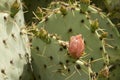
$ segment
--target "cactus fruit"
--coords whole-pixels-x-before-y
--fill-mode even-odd
[[[0,45],[0,56],[1,54],[0,63],[0,80],[33,80],[33,76],[31,71],[30,60],[30,48],[28,44],[29,41],[27,36],[26,34],[22,34],[21,28],[25,27],[24,20],[23,12],[22,10],[22,6],[20,0],[0,0]],[[16,7],[16,6],[20,8],[18,10]],[[16,5],[20,4],[19,5],[19,6]]]
[[[100,11],[100,9],[94,6],[89,5],[87,10],[84,13],[80,11],[81,7],[77,4],[70,4],[70,5],[65,3],[66,5],[61,4],[61,2],[57,2],[56,7],[52,8],[49,12],[38,25],[38,29],[44,27],[44,28],[48,33],[48,37],[50,38],[51,42],[48,44],[38,37],[34,37],[32,40],[32,63],[35,75],[36,75],[37,79],[46,80],[73,80],[80,80],[78,79],[87,80],[104,80],[111,79],[109,80],[115,79],[111,76],[111,69],[114,65],[113,63],[117,60],[119,60],[120,54],[120,45],[119,40],[120,42],[120,36],[117,30],[111,22],[104,13]],[[69,50],[66,46],[66,41],[68,42],[71,36],[76,35],[81,34],[84,40],[85,48],[84,54],[78,59],[76,59],[72,57],[68,54]],[[63,8],[62,6],[64,6],[64,10],[61,10],[61,6]],[[65,15],[63,14],[65,11]]]
[[[73,36],[70,38],[70,41],[68,47],[68,51],[72,57],[77,58],[81,57],[85,48],[84,40],[82,39],[82,35],[80,33],[79,35]]]

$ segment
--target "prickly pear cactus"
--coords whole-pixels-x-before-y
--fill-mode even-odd
[[[0,0],[0,45],[0,57],[1,55],[0,62],[0,80],[33,80],[33,76],[31,72],[30,59],[30,49],[28,43],[29,42],[26,34],[23,34],[23,32],[21,28],[25,27],[24,22],[24,20],[22,8],[22,2],[21,4],[20,0]]]
[[[87,11],[83,12],[84,11],[81,11],[80,7],[77,3],[75,4],[70,4],[70,5],[65,3],[61,5],[61,2],[56,2],[57,7],[48,12],[48,15],[44,17],[42,21],[35,27],[35,25],[34,24],[34,29],[32,29],[35,35],[38,35],[32,39],[31,38],[32,44],[32,63],[35,75],[36,75],[37,80],[81,80],[110,80],[116,79],[114,80],[119,80],[119,75],[116,75],[116,78],[112,73],[112,71],[116,72],[114,71],[116,70],[110,70],[117,64],[116,60],[119,61],[120,55],[120,45],[119,40],[120,42],[120,36],[116,28],[115,27],[107,17],[105,14],[100,11],[100,9],[94,6],[89,5]],[[85,50],[82,56],[76,59],[69,55],[67,44],[69,44],[69,40],[71,36],[74,36],[79,34],[81,34],[84,40],[85,46]],[[118,73],[119,71],[117,67]],[[45,30],[42,29],[44,28]]]

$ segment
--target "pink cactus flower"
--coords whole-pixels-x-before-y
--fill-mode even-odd
[[[82,56],[83,53],[85,48],[84,39],[83,39],[81,34],[78,35],[74,36],[73,35],[70,39],[68,49],[69,54],[74,58],[78,58]]]

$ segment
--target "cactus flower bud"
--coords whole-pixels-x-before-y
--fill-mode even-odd
[[[75,58],[77,58],[81,57],[84,51],[85,47],[84,41],[81,34],[74,36],[71,37],[69,42],[68,51],[71,56]]]

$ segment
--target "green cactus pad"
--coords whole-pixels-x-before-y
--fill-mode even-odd
[[[119,59],[120,55],[120,45],[119,40],[120,42],[120,36],[117,30],[113,24],[111,22],[100,9],[94,6],[89,6],[87,12],[81,12],[79,7],[78,6],[78,5],[66,5],[58,4],[61,6],[54,9],[50,12],[48,14],[38,25],[39,26],[38,28],[44,27],[49,33],[58,35],[55,37],[59,37],[61,41],[69,41],[70,37],[74,35],[81,34],[82,34],[83,37],[85,41],[85,54],[77,60],[75,60],[66,53],[68,53],[66,48],[65,47],[61,47],[58,40],[50,39],[52,40],[50,44],[47,44],[40,39],[36,38],[33,38],[32,46],[33,68],[34,69],[35,69],[34,73],[35,73],[37,78],[41,78],[43,80],[49,80],[53,79],[62,80],[76,80],[80,79],[85,80],[89,80],[100,79],[98,80],[104,79],[102,80],[108,79],[108,78],[112,80],[112,77],[109,76],[109,69],[114,65],[112,65],[115,61]],[[60,10],[62,5],[66,8],[64,10]],[[70,66],[66,64],[66,62],[70,62]],[[62,11],[65,11],[65,15],[63,14],[64,12]],[[79,71],[79,69],[81,65],[81,69]]]

